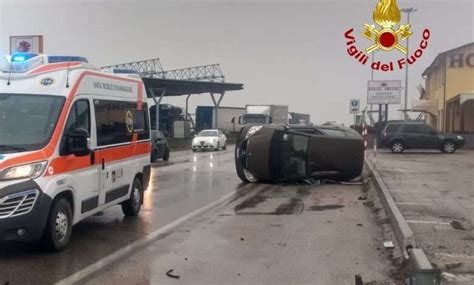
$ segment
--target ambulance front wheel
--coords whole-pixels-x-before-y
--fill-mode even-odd
[[[132,187],[131,193],[129,199],[125,201],[122,205],[122,209],[123,213],[127,216],[137,216],[141,208],[143,196],[143,189],[141,181],[136,177],[134,180]]]
[[[43,233],[42,241],[43,245],[50,251],[59,251],[65,248],[70,240],[72,231],[72,219],[73,215],[72,212],[72,208],[68,200],[64,198],[58,198],[53,202],[48,218],[44,234]]]

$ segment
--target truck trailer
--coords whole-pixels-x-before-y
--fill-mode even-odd
[[[195,116],[196,126],[195,128],[197,132],[206,129],[217,128],[228,134],[239,131],[243,125],[239,123],[239,119],[245,112],[245,108],[231,107],[221,107],[220,106],[216,117],[216,110],[214,106],[197,106]]]
[[[292,124],[309,125],[311,121],[310,120],[310,115],[308,114],[298,113],[294,112],[290,112],[289,115],[289,124]]]
[[[245,112],[240,118],[239,121],[242,125],[251,124],[288,124],[288,105],[246,105]]]

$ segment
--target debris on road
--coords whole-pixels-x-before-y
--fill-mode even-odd
[[[323,181],[326,183],[334,184],[347,185],[362,185],[365,183],[361,182],[353,181],[354,182],[337,181],[336,180],[324,179]]]
[[[374,206],[374,202],[372,201],[367,201],[363,203],[363,205],[369,207],[373,207]]]
[[[471,223],[467,221],[465,221],[453,220],[450,224],[454,229],[467,231],[472,229],[473,228]]]
[[[166,274],[168,277],[175,279],[179,279],[180,277],[179,275],[175,275],[171,273],[175,270],[173,269],[171,269],[167,271]]]
[[[359,227],[363,227],[363,224],[359,223],[356,225]]]
[[[383,243],[385,248],[388,249],[393,249],[394,247],[394,245],[392,241],[384,241],[384,243]]]
[[[317,179],[311,178],[306,178],[308,179],[304,179],[300,182],[302,182],[302,184],[309,185],[321,185],[321,181]]]
[[[455,263],[449,263],[445,265],[446,269],[450,270],[458,268],[462,266],[464,264],[461,262],[457,262]]]
[[[367,200],[367,196],[361,196],[357,198],[359,199],[357,200]]]

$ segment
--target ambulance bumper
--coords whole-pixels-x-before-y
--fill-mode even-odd
[[[51,198],[42,192],[39,186],[34,181],[30,180],[5,187],[0,189],[0,242],[11,241],[26,241],[24,242],[39,240],[43,233],[45,226],[51,203]]]

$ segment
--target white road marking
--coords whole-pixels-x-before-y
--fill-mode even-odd
[[[162,235],[181,225],[185,222],[193,218],[209,211],[232,199],[237,194],[237,190],[235,190],[230,193],[222,197],[218,200],[202,207],[158,229],[150,233],[144,238],[136,241],[107,256],[63,279],[56,283],[58,285],[80,284],[89,276],[118,261],[125,258],[134,252],[136,249],[143,248],[153,242]]]
[[[407,193],[426,193],[426,191],[418,190],[398,190],[392,189],[388,191],[392,192]]]
[[[462,259],[474,259],[474,256],[470,255],[455,254],[441,253],[435,253],[435,256],[441,258],[445,258]]]
[[[408,223],[423,224],[428,224],[445,225],[449,226],[451,225],[450,223],[434,221],[424,221],[410,220],[405,221]]]
[[[431,203],[423,203],[407,202],[394,202],[398,205],[425,205],[423,206],[430,205],[434,205]]]

